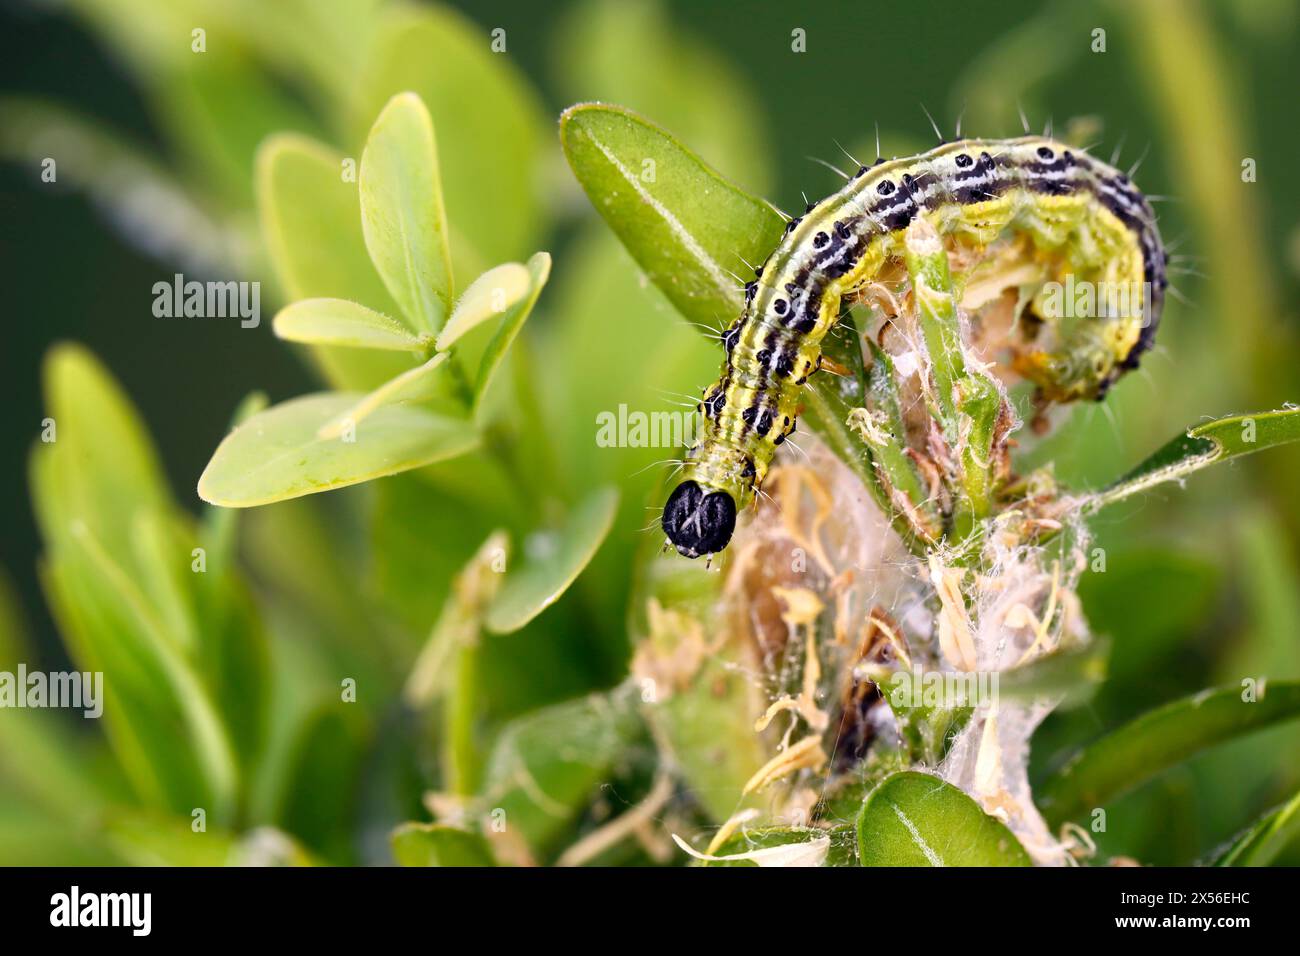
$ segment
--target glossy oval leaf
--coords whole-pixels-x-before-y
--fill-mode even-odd
[[[529,292],[531,287],[531,273],[524,265],[512,262],[497,266],[479,276],[462,294],[446,324],[438,335],[436,346],[440,351],[448,348],[468,332],[479,325],[503,314]]]
[[[1289,801],[1266,814],[1243,832],[1239,834],[1214,858],[1213,865],[1223,867],[1269,866],[1278,854],[1300,836],[1300,792]]]
[[[38,522],[48,545],[54,546],[68,535],[74,522],[82,522],[111,553],[127,558],[135,517],[141,510],[166,511],[173,506],[153,442],[135,407],[105,367],[91,353],[79,345],[61,344],[50,350],[44,365],[45,414],[52,420],[51,441],[38,444],[38,454],[49,459],[40,469],[45,478],[31,482]]]
[[[784,219],[767,203],[739,190],[666,132],[638,115],[619,107],[585,104],[568,108],[561,118],[561,140],[568,162],[594,206],[652,280],[687,319],[718,329],[729,323],[743,308],[743,290],[737,278],[750,272],[745,262],[764,262],[784,232]]]
[[[348,427],[356,428],[375,411],[385,405],[417,401],[432,397],[436,394],[437,370],[447,361],[447,353],[439,353],[424,363],[396,377],[368,394],[349,408],[341,415],[321,428],[318,435],[324,439],[338,438]]]
[[[176,645],[137,586],[135,574],[123,566],[87,526],[78,522],[46,566],[44,585],[62,632],[80,669],[112,675],[98,691],[116,756],[139,794],[148,804],[186,813],[193,806],[206,806],[217,821],[227,819],[236,796],[238,770],[228,733],[197,670]]]
[[[376,39],[369,51],[353,100],[353,126],[363,133],[390,97],[408,90],[418,95],[428,109],[436,128],[446,133],[438,150],[449,218],[459,246],[463,236],[485,265],[516,259],[532,248],[543,222],[539,171],[548,123],[539,98],[516,65],[515,55],[492,53],[488,32],[458,11],[435,5],[387,4],[380,15]],[[459,267],[465,250],[453,249]]]
[[[487,345],[480,359],[474,382],[474,398],[476,407],[481,402],[512,345],[531,313],[542,290],[549,278],[551,267],[551,256],[545,252],[538,252],[529,259],[527,266],[530,277],[530,284],[526,293],[507,309],[496,332]]]
[[[359,302],[382,313],[396,315],[399,309],[371,264],[362,233],[357,185],[344,177],[344,155],[310,138],[294,134],[277,134],[261,144],[256,163],[256,189],[263,240],[286,300],[328,297]],[[409,366],[406,357],[368,350],[342,349],[332,346],[312,346],[311,354],[332,385],[340,388],[366,390],[376,386]]]
[[[1013,834],[1000,821],[989,815],[966,793],[932,775],[911,771],[892,774],[867,796],[857,821],[859,861],[863,866],[1032,866],[1032,860]]]
[[[406,867],[490,867],[495,865],[490,849],[482,836],[466,830],[439,824],[406,823],[395,829],[390,838],[393,854],[398,865]]]
[[[500,592],[488,607],[485,617],[486,628],[495,633],[509,633],[520,629],[561,597],[594,556],[610,529],[617,507],[619,495],[616,489],[606,488],[595,493],[574,511],[562,528],[544,536],[544,554],[530,558],[523,567],[510,574]]]
[[[332,298],[314,298],[295,302],[281,310],[273,319],[273,330],[279,338],[300,343],[407,352],[422,354],[426,344],[400,323],[385,315],[348,300]]]
[[[447,237],[447,226],[433,125],[427,109],[416,94],[402,92],[390,100],[372,126],[361,160],[358,183],[364,239],[373,264],[413,329],[435,334],[446,319],[452,297],[452,270]]]
[[[1300,440],[1300,407],[1222,418],[1193,427],[1171,441],[1126,475],[1088,500],[1087,508],[1094,511],[1160,484],[1183,479],[1202,468],[1276,446]]]
[[[1254,686],[1255,700],[1246,700],[1247,691],[1239,685],[1210,690],[1166,704],[1139,717],[1081,750],[1036,791],[1036,800],[1045,817],[1054,827],[1102,806],[1175,765],[1216,744],[1300,715],[1300,681],[1261,682]]]
[[[388,405],[378,409],[356,428],[352,441],[347,432],[335,439],[320,439],[319,430],[354,406],[363,396],[356,393],[319,393],[291,400],[258,414],[230,433],[217,449],[199,481],[198,493],[206,502],[227,507],[249,507],[330,490],[397,473],[469,452],[479,441],[469,422],[442,416],[415,407]]]

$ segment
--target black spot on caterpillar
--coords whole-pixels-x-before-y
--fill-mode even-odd
[[[1141,288],[1141,307],[1118,316],[1103,314],[1068,323],[1033,313],[1031,336],[1015,357],[1015,370],[1034,383],[1045,400],[1099,399],[1125,370],[1132,369],[1153,342],[1166,291],[1166,258],[1150,205],[1122,173],[1083,152],[1040,136],[1005,140],[958,140],[918,156],[864,167],[839,191],[789,222],[783,238],[746,288],[744,312],[723,337],[727,354],[719,381],[706,390],[706,415],[699,440],[667,502],[661,524],[680,554],[693,558],[722,550],[730,540],[738,512],[752,502],[778,447],[793,430],[803,383],[820,365],[821,342],[840,314],[841,300],[874,280],[887,265],[901,258],[903,229],[921,215],[941,234],[981,251],[1008,237],[1028,236],[1031,249],[1056,257],[1059,278]]]

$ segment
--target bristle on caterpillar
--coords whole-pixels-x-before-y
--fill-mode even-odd
[[[680,554],[693,558],[722,550],[730,540],[739,513],[753,501],[778,448],[794,430],[803,385],[821,366],[821,343],[840,315],[842,301],[870,284],[901,259],[904,230],[918,217],[925,217],[942,238],[981,253],[1020,239],[1012,253],[1039,261],[1055,280],[1140,290],[1141,307],[1066,319],[1044,308],[1042,291],[1033,297],[1019,325],[1012,360],[1015,372],[1034,383],[1042,402],[1101,398],[1153,343],[1167,287],[1165,252],[1150,204],[1123,173],[1081,151],[1046,137],[1028,136],[1007,140],[958,139],[919,156],[862,166],[840,191],[788,222],[783,239],[746,286],[743,313],[721,336],[726,355],[720,379],[703,392],[701,436],[665,506],[661,524]]]

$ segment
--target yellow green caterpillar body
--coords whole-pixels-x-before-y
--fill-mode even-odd
[[[1050,402],[1100,397],[1152,345],[1164,298],[1167,260],[1150,205],[1124,174],[1078,149],[1044,137],[1030,136],[1008,140],[962,139],[921,155],[862,167],[842,189],[789,222],[784,237],[747,286],[744,312],[721,337],[727,353],[719,381],[704,391],[701,433],[665,506],[661,525],[678,552],[690,558],[721,551],[732,537],[738,512],[753,501],[779,446],[794,429],[804,383],[821,365],[821,342],[840,316],[842,300],[872,282],[903,255],[903,232],[918,217],[924,217],[943,238],[981,250],[1009,237],[1026,237],[1026,255],[1052,259],[1057,278],[1099,287],[1138,289],[1136,307],[1076,318],[1052,313],[1037,296],[1028,311],[1015,367]]]

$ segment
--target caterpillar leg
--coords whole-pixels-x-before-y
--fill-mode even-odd
[[[820,358],[818,368],[840,377],[846,377],[852,374],[850,369],[830,359],[823,354]]]

